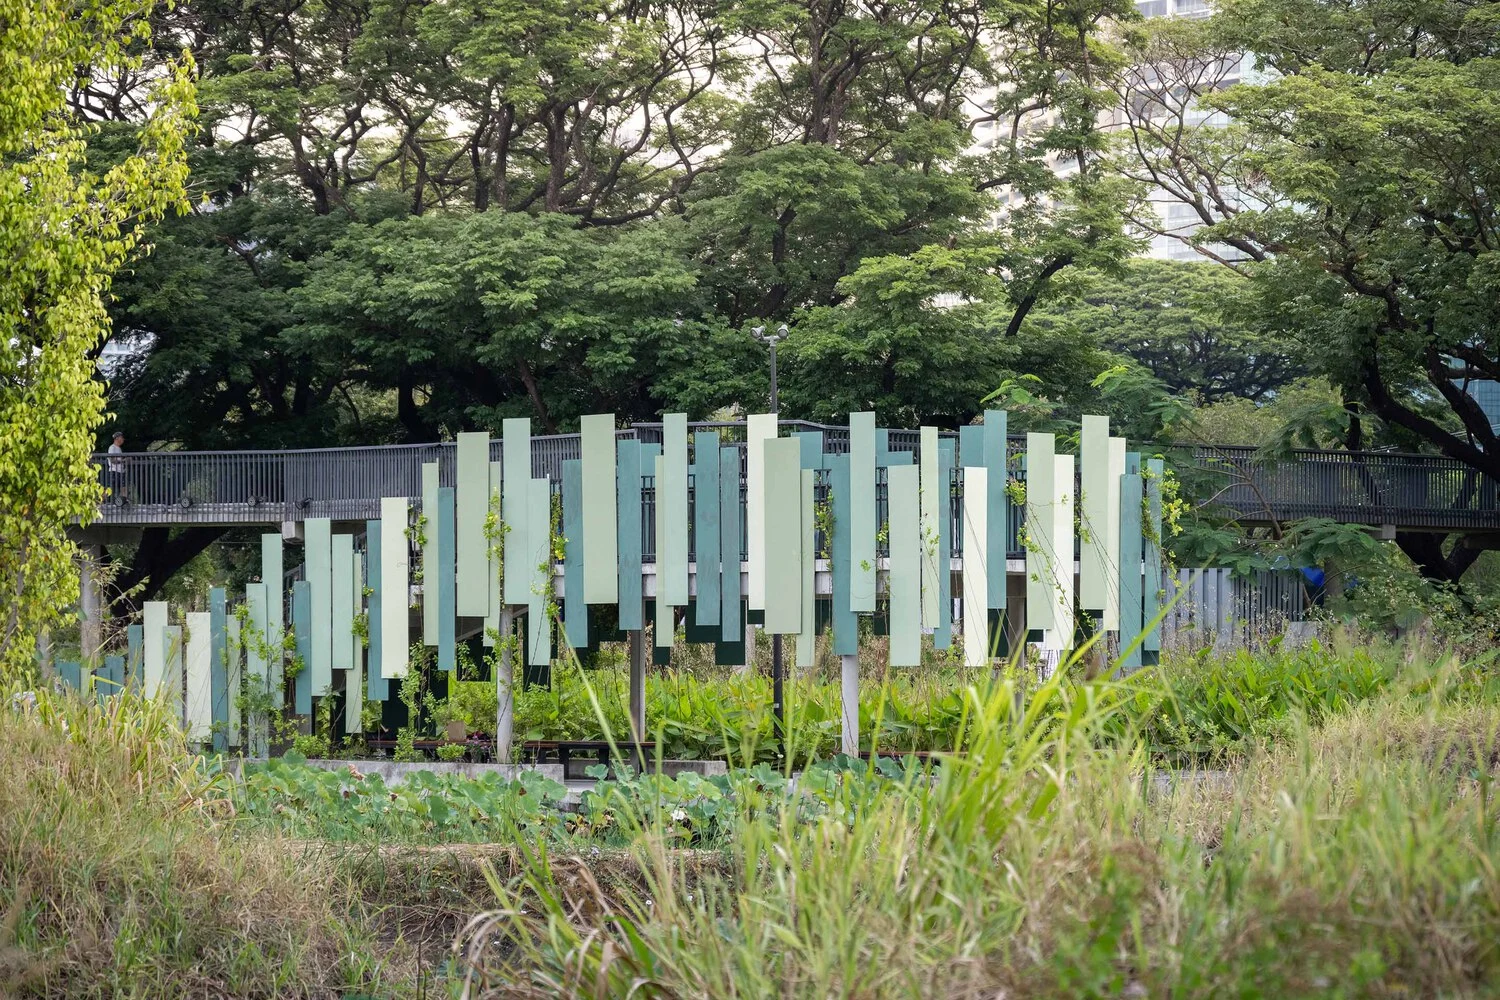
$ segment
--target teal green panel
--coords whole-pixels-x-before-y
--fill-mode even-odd
[[[529,605],[532,599],[530,585],[535,576],[533,541],[528,535],[533,522],[528,510],[532,479],[531,460],[530,420],[525,418],[504,419],[502,427],[503,443],[502,453],[503,481],[502,517],[505,532],[504,541],[503,593],[505,603],[513,605]]]
[[[304,521],[306,573],[310,594],[310,660],[307,665],[313,696],[320,697],[328,693],[332,684],[332,556],[331,525],[327,518]]]
[[[764,441],[764,491],[766,574],[765,630],[773,634],[794,634],[801,631],[802,599],[802,536],[800,502],[801,488],[801,445],[795,438],[777,438]]]
[[[267,642],[278,650],[272,656],[269,664],[273,699],[276,708],[284,708],[283,667],[285,656],[282,647],[285,628],[284,559],[283,539],[279,533],[266,533],[261,536],[262,548],[262,581],[267,587],[267,624],[265,636]]]
[[[694,451],[694,524],[696,576],[696,599],[694,603],[694,625],[715,626],[713,638],[717,638],[721,612],[720,501],[720,472],[719,433],[712,431],[700,431],[695,434]]]
[[[955,460],[955,441],[943,438],[939,443],[939,467],[938,552],[937,557],[938,579],[938,614],[934,636],[935,649],[948,650],[952,636],[952,564],[951,485]]]
[[[227,598],[226,591],[221,587],[213,587],[209,593],[210,637],[210,704],[213,748],[220,752],[227,750],[226,731],[230,719],[229,711],[228,659]]]
[[[166,656],[163,640],[168,620],[168,606],[166,601],[147,601],[142,605],[144,682],[143,693],[148,697],[155,697],[163,682],[165,672]]]
[[[1007,484],[1008,480],[1007,453],[1007,412],[1000,410],[985,411],[982,440],[982,461],[975,463],[984,465],[987,470],[988,505],[987,510],[987,585],[988,607],[994,611],[1006,608],[1006,569],[1009,523]]]
[[[82,690],[82,671],[81,664],[77,661],[66,661],[60,660],[55,662],[54,667],[64,685],[75,691]]]
[[[1075,503],[1079,513],[1080,535],[1078,579],[1079,607],[1100,622],[1103,628],[1109,628],[1109,617],[1105,610],[1111,604],[1108,592],[1118,579],[1113,564],[1116,553],[1109,551],[1111,515],[1108,508],[1111,492],[1109,481],[1109,417],[1085,413],[1081,419],[1079,454],[1080,495]]]
[[[657,560],[654,565],[654,585],[653,620],[656,624],[654,635],[656,649],[670,649],[674,639],[673,616],[664,577],[665,557],[663,550],[668,536],[675,534],[667,521],[669,504],[663,501],[662,493],[658,491],[654,511]],[[666,479],[664,455],[653,455],[652,460],[653,482],[661,485]]]
[[[939,481],[940,459],[938,445],[938,432],[936,427],[921,427],[920,432],[920,449],[919,457],[921,482],[920,515],[922,556],[921,577],[921,620],[923,629],[934,629],[938,626],[939,582],[940,573],[938,548],[940,509],[946,486]]]
[[[293,583],[292,603],[293,629],[295,637],[296,655],[305,665],[311,661],[312,636],[311,589],[306,580]],[[295,677],[294,708],[295,714],[310,715],[312,711],[312,684],[311,671],[305,668]]]
[[[1143,603],[1141,568],[1142,558],[1142,509],[1143,489],[1142,478],[1137,470],[1122,476],[1120,492],[1120,533],[1119,570],[1120,616],[1119,646],[1121,653],[1121,668],[1128,672],[1140,667],[1142,662],[1140,643]],[[1137,454],[1135,464],[1138,471],[1139,459]],[[1131,465],[1128,455],[1127,468]]]
[[[527,479],[528,490],[527,509],[529,520],[527,537],[531,559],[530,569],[525,574],[524,579],[528,593],[528,665],[536,667],[547,667],[551,660],[551,622],[548,616],[548,607],[552,593],[552,567],[550,537],[550,514],[551,508],[550,485],[547,479]]]
[[[457,614],[464,617],[487,617],[489,612],[488,561],[484,527],[488,507],[489,485],[489,434],[482,432],[462,432],[457,435],[456,460],[456,599]]]
[[[824,436],[823,432],[799,432],[794,435],[799,441],[801,446],[801,463],[803,469],[821,469],[823,465]]]
[[[488,481],[489,495],[486,511],[486,521],[493,515],[493,523],[487,523],[484,538],[486,553],[485,585],[488,591],[488,613],[484,620],[482,646],[493,647],[499,631],[502,606],[501,571],[501,555],[502,547],[497,533],[500,522],[500,498],[503,492],[502,462],[492,461],[489,465]]]
[[[1145,484],[1147,521],[1143,529],[1144,543],[1143,623],[1147,629],[1141,648],[1148,653],[1159,653],[1161,646],[1160,627],[1155,621],[1161,610],[1162,564],[1162,497],[1161,488],[1164,475],[1164,461],[1158,458],[1148,460]]]
[[[664,414],[663,421],[662,477],[656,480],[656,504],[663,513],[662,523],[668,528],[664,537],[658,533],[657,546],[657,586],[667,604],[675,607],[687,605],[689,595],[688,554],[689,526],[687,496],[687,422],[685,414]]]
[[[332,583],[331,664],[334,670],[353,670],[355,638],[353,634],[355,591],[353,576],[353,536],[346,534],[334,534],[332,538],[332,555],[331,559]]]
[[[621,631],[636,631],[643,627],[642,563],[643,557],[642,453],[639,442],[631,440],[617,441],[616,450],[618,475],[617,506],[619,514],[618,626]]]
[[[848,590],[849,610],[858,613],[874,613],[877,584],[877,535],[875,414],[869,411],[852,413],[849,417],[848,492],[847,504],[850,575]],[[835,634],[840,619],[835,617]]]
[[[422,596],[422,643],[427,646],[436,646],[438,642],[438,611],[436,587],[428,583],[427,576],[434,571],[437,564],[437,520],[436,516],[440,478],[438,463],[424,463],[422,470],[422,488],[420,522],[422,526],[420,556],[423,577]]]
[[[889,593],[890,665],[894,667],[912,667],[921,665],[921,571],[922,549],[920,523],[920,476],[916,465],[893,466],[888,470],[889,558],[888,589]]]
[[[368,520],[366,524],[367,551],[365,567],[370,593],[367,615],[368,652],[366,675],[366,700],[385,702],[388,697],[388,679],[383,675],[384,655],[384,588],[382,554],[383,537],[381,520]],[[404,588],[390,596],[392,601],[400,601],[405,598]],[[391,641],[401,641],[399,637],[393,636]]]
[[[581,420],[581,517],[578,530],[583,541],[580,556],[582,579],[580,600],[592,604],[613,604],[619,601],[617,514],[617,456],[614,415],[610,414],[584,415]]]
[[[247,682],[253,689],[259,688],[266,683],[267,664],[262,643],[259,638],[265,635],[268,602],[267,585],[263,583],[249,583],[246,588],[247,617],[245,626],[248,631],[244,636],[246,655],[246,666],[245,671]],[[294,626],[299,644],[311,642],[310,633]]]
[[[564,641],[575,649],[582,649],[589,645],[588,605],[585,600],[586,589],[584,564],[586,548],[584,537],[583,461],[570,460],[562,462],[562,477],[564,556]]]
[[[801,481],[799,502],[801,522],[801,623],[796,654],[796,666],[811,667],[814,662],[814,650],[816,630],[815,559],[816,516],[815,507],[815,471],[804,467],[801,472]],[[801,460],[806,463],[809,452],[804,448]],[[816,454],[821,462],[821,450]]]
[[[139,689],[142,683],[143,670],[142,661],[143,637],[143,627],[139,624],[127,625],[127,648],[125,672],[123,684]]]
[[[852,584],[850,523],[851,496],[850,479],[851,455],[831,455],[829,476],[833,515],[832,534],[829,544],[832,585],[832,626],[834,655],[855,655],[858,651],[858,618],[851,606],[850,590]]]
[[[741,460],[739,450],[734,447],[722,447],[719,452],[719,487],[721,575],[720,612],[721,638],[723,642],[743,647],[743,622],[741,562],[742,509],[740,502],[740,478]]]
[[[455,489],[450,487],[441,487],[438,492],[437,519],[437,578],[435,582],[438,609],[438,648],[437,665],[439,670],[449,672],[456,671],[456,528]],[[424,583],[434,584],[424,577]]]

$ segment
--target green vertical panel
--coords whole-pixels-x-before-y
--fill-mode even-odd
[[[237,616],[232,614],[227,617],[226,640],[227,651],[226,672],[229,693],[227,713],[228,736],[227,742],[230,749],[241,746],[241,695],[244,687],[243,644],[241,637],[242,620]]]
[[[653,459],[653,482],[657,484],[656,499],[654,506],[654,534],[656,541],[656,558],[654,566],[654,599],[655,645],[657,649],[670,649],[674,639],[674,620],[664,579],[665,556],[664,551],[666,536],[673,533],[667,522],[668,504],[664,502],[661,486],[666,478],[665,457],[657,454]]]
[[[938,587],[938,613],[934,635],[935,649],[945,650],[950,647],[952,635],[952,574],[951,483],[955,463],[954,440],[939,440],[938,509],[937,577]]]
[[[311,661],[313,641],[311,584],[306,580],[294,582],[292,597],[293,631],[295,635],[296,655],[305,665]],[[312,710],[313,683],[310,669],[303,669],[295,678],[294,709],[296,714],[310,715]]]
[[[584,525],[583,472],[583,461],[568,460],[562,463],[563,522],[564,550],[564,640],[575,649],[589,646],[588,606],[585,600],[586,589],[585,576],[586,529]]]
[[[986,519],[987,537],[987,584],[989,609],[1002,611],[1006,606],[1007,559],[1009,514],[1009,500],[1006,490],[1008,482],[1007,451],[1007,413],[1002,410],[985,411],[982,440],[982,463],[987,469],[988,510]]]
[[[1053,604],[1055,596],[1052,584],[1055,577],[1054,562],[1058,553],[1054,550],[1052,501],[1055,493],[1055,439],[1051,433],[1027,433],[1025,460],[1026,503],[1024,517],[1025,538],[1026,629],[1034,635],[1053,627]]]
[[[664,513],[662,522],[667,528],[665,539],[659,532],[657,542],[657,585],[669,605],[677,607],[688,604],[689,588],[688,570],[687,439],[687,422],[685,414],[664,414],[663,419],[663,451],[661,467],[663,475],[656,481],[656,500],[658,509]]]
[[[833,655],[855,655],[858,651],[858,619],[853,607],[851,591],[856,575],[852,565],[853,542],[851,536],[851,487],[850,482],[852,459],[851,455],[829,455],[829,481],[832,498],[832,529],[829,543],[831,579]],[[873,547],[871,554],[873,568]]]
[[[488,564],[484,532],[489,490],[489,437],[487,432],[462,432],[457,435],[456,460],[455,530],[456,538],[456,609],[459,616],[483,618],[489,614],[489,590],[486,579]]]
[[[1120,615],[1119,638],[1122,668],[1127,672],[1139,668],[1142,662],[1140,643],[1142,625],[1143,601],[1141,568],[1142,558],[1142,516],[1143,482],[1138,472],[1131,472],[1121,476],[1120,505],[1119,591],[1120,595]]]
[[[164,629],[163,646],[165,654],[165,665],[163,682],[159,689],[159,695],[175,719],[183,722],[183,695],[184,639],[182,627],[169,625]]]
[[[1143,623],[1147,630],[1142,645],[1143,651],[1149,654],[1160,653],[1160,627],[1155,621],[1161,610],[1162,564],[1162,499],[1161,488],[1164,475],[1164,461],[1158,457],[1147,461],[1147,472],[1144,482],[1147,521],[1143,527],[1144,544]]]
[[[694,524],[696,575],[695,623],[700,626],[711,626],[720,624],[721,604],[720,487],[719,433],[712,431],[700,431],[695,434],[694,453]]]
[[[1119,514],[1119,493],[1121,486],[1120,477],[1125,473],[1126,453],[1126,440],[1122,437],[1110,437],[1108,441],[1108,489],[1107,502],[1109,518],[1106,528],[1106,547],[1111,561],[1108,576],[1111,584],[1106,593],[1106,604],[1104,609],[1103,626],[1106,630],[1117,630],[1119,626],[1119,593],[1113,582],[1117,576],[1113,561],[1118,552],[1120,535]]]
[[[961,523],[963,560],[962,565],[962,615],[964,660],[967,667],[985,667],[991,661],[988,631],[988,567],[983,554],[987,535],[988,499],[988,469],[981,464],[963,467],[962,475]],[[966,452],[971,459],[982,461],[982,448],[976,447]]]
[[[369,591],[367,616],[368,654],[366,661],[366,700],[382,702],[387,700],[389,683],[382,672],[385,660],[384,645],[384,603],[386,599],[385,582],[382,577],[384,534],[381,520],[366,521],[367,552],[366,557],[366,586]],[[389,599],[404,604],[405,594],[403,590],[390,595]],[[401,641],[393,636],[393,641]]]
[[[242,637],[246,652],[246,673],[247,683],[253,694],[265,691],[267,680],[267,660],[264,654],[263,639],[266,626],[268,598],[266,583],[251,583],[246,586],[246,632]],[[297,639],[299,644],[306,641],[299,629]]]
[[[125,666],[125,657],[120,655],[112,655],[104,657],[104,675],[109,683],[102,688],[96,688],[102,697],[118,694],[124,682]]]
[[[348,733],[363,733],[362,715],[365,696],[364,667],[366,650],[363,643],[357,635],[354,639],[353,664],[346,681],[346,711],[345,728]],[[356,551],[352,556],[352,575],[355,583],[354,592],[354,606],[356,615],[363,611],[364,556]]]
[[[741,460],[739,450],[733,447],[722,447],[719,452],[720,526],[721,577],[720,625],[722,642],[739,643],[743,640],[741,600],[741,550],[742,520],[740,498],[740,482]]]
[[[420,519],[421,529],[420,563],[423,575],[422,596],[422,641],[425,646],[436,646],[438,641],[438,603],[434,577],[437,563],[437,520],[436,516],[440,478],[438,463],[424,463],[422,470],[422,489]]]
[[[529,531],[532,521],[528,509],[532,478],[531,463],[530,420],[526,418],[505,419],[502,426],[503,498],[502,513],[505,529],[503,593],[505,603],[515,605],[529,605],[532,599],[530,584],[536,574]]]
[[[802,536],[800,502],[801,482],[800,443],[793,438],[764,440],[762,445],[764,475],[762,509],[764,515],[765,587],[765,629],[771,634],[795,634],[801,631],[802,601]]]
[[[483,535],[486,558],[485,584],[489,592],[488,603],[489,611],[485,620],[482,644],[488,647],[493,647],[500,625],[500,614],[503,605],[501,583],[501,498],[503,490],[503,462],[490,462],[489,467],[486,512],[486,529]]]
[[[448,673],[456,670],[456,529],[455,488],[442,486],[438,492],[437,517],[437,574],[436,587],[438,611],[438,645],[437,668]],[[424,582],[430,586],[433,581],[424,578]]]
[[[1053,523],[1052,537],[1055,550],[1053,588],[1053,604],[1052,647],[1061,650],[1071,648],[1074,644],[1076,597],[1074,582],[1074,493],[1074,457],[1070,455],[1055,455],[1054,460],[1056,468],[1054,479],[1055,494],[1052,507]]]
[[[824,436],[823,432],[798,432],[795,436],[801,446],[801,463],[803,469],[821,469],[823,464]]]
[[[799,500],[801,527],[801,625],[797,644],[796,665],[800,667],[813,666],[816,629],[815,560],[816,513],[815,508],[815,471],[804,467],[801,472],[800,496]],[[802,458],[804,466],[808,459],[808,451],[804,448]],[[818,453],[818,461],[821,461],[821,448]]]
[[[77,661],[69,661],[59,660],[54,662],[54,668],[63,684],[73,690],[80,690],[82,686],[82,671],[81,664]]]
[[[920,523],[922,554],[921,571],[921,624],[924,629],[935,629],[938,625],[939,579],[938,548],[939,532],[939,512],[943,488],[939,481],[940,458],[938,452],[938,432],[936,427],[921,427],[920,432]]]
[[[226,749],[226,730],[229,723],[229,692],[227,678],[228,659],[227,636],[227,595],[223,587],[213,587],[209,593],[210,638],[209,663],[210,687],[210,710],[214,750],[221,752]]]
[[[212,736],[212,618],[211,612],[188,612],[185,617],[186,625],[183,654],[185,689],[184,714],[185,733],[190,740],[200,743],[207,742]]]
[[[643,533],[641,445],[636,441],[622,440],[616,444],[619,564],[618,571],[618,625],[622,631],[636,631],[643,627],[642,569]]]
[[[1094,617],[1102,629],[1108,593],[1118,576],[1114,571],[1114,551],[1110,543],[1109,490],[1109,420],[1106,416],[1082,415],[1079,450],[1081,489],[1079,504],[1083,532],[1080,539],[1079,578],[1079,600],[1081,609]]]
[[[406,532],[410,516],[406,498],[386,497],[381,500],[380,588],[382,599],[380,612],[382,645],[378,672],[383,680],[399,679],[407,675],[410,638],[409,609],[410,553]]]
[[[307,664],[312,694],[320,698],[330,690],[332,681],[332,573],[331,560],[332,546],[330,521],[325,518],[307,520],[304,524],[306,572],[310,603],[310,659]]]
[[[530,568],[524,576],[528,598],[528,615],[529,633],[528,664],[534,667],[548,667],[551,660],[551,624],[547,615],[547,608],[552,591],[552,566],[550,546],[550,485],[547,479],[528,479],[527,510],[529,521],[526,535],[530,554]]]
[[[849,552],[850,578],[848,589],[849,610],[858,613],[872,613],[875,608],[877,570],[876,559],[876,493],[875,412],[866,411],[849,414],[849,438],[847,499]],[[835,610],[835,635],[838,642],[838,614]]]
[[[139,690],[143,682],[143,626],[139,624],[127,625],[127,648],[125,672],[123,685]]]
[[[764,610],[766,601],[766,528],[764,470],[765,452],[761,442],[776,438],[778,434],[778,422],[776,414],[751,414],[747,416],[746,439],[746,496],[745,500],[747,573],[747,604],[751,611]]]
[[[890,665],[895,668],[920,666],[922,625],[921,620],[921,573],[922,551],[920,513],[920,475],[917,466],[892,466],[888,471],[888,529],[889,561],[888,579],[890,638],[889,643]]]
[[[143,693],[149,697],[154,697],[163,683],[165,674],[166,654],[164,640],[168,616],[168,604],[163,601],[146,601],[142,607],[143,643]]]
[[[353,669],[355,640],[353,629],[355,610],[355,588],[353,576],[353,537],[348,534],[334,534],[331,539],[331,664],[333,670],[346,671]]]
[[[584,415],[581,420],[582,477],[581,482],[582,514],[580,530],[583,540],[583,550],[580,554],[583,577],[581,600],[590,604],[613,604],[619,600],[617,509],[617,456],[614,414]]]
[[[274,650],[268,665],[274,706],[278,709],[283,708],[284,690],[282,681],[285,656],[283,641],[285,627],[284,614],[285,603],[284,584],[284,553],[282,536],[278,533],[266,533],[261,536],[262,550],[262,581],[267,585],[267,619],[265,639]]]

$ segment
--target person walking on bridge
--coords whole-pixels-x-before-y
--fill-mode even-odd
[[[123,446],[125,439],[124,431],[116,430],[112,436],[112,442],[107,451],[108,457],[106,462],[107,482],[113,500],[118,503],[123,502],[125,498],[126,463]]]

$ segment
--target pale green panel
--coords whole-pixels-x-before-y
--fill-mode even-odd
[[[272,653],[270,664],[272,694],[276,709],[284,707],[283,665],[284,661],[283,640],[285,630],[284,611],[284,553],[282,536],[278,533],[266,533],[261,536],[262,548],[262,579],[267,589],[267,623],[265,633],[266,642],[276,651]]]
[[[934,427],[921,427],[920,432],[920,522],[922,555],[921,560],[921,624],[924,629],[937,628],[939,616],[939,521],[944,485],[939,483],[941,477],[938,449],[938,430]]]
[[[763,497],[765,563],[765,630],[772,634],[795,634],[801,631],[802,603],[802,533],[800,504],[801,482],[801,444],[795,437],[762,441],[764,470]]]
[[[364,678],[364,669],[366,649],[359,636],[354,636],[353,665],[347,681],[346,714],[345,726],[348,733],[362,733],[362,711],[366,693]],[[354,605],[355,614],[362,612],[364,605],[363,591],[364,587],[363,554],[356,552],[352,556],[352,571],[355,592]]]
[[[488,566],[484,529],[489,489],[489,436],[487,432],[462,432],[457,435],[455,512],[456,544],[456,613],[461,617],[486,617],[489,613],[490,590],[486,580]]]
[[[166,705],[168,710],[180,724],[183,719],[183,707],[184,636],[182,627],[169,625],[163,631],[163,646],[166,658],[163,681],[158,690],[158,698]]]
[[[266,676],[266,662],[262,654],[261,641],[266,632],[267,622],[268,589],[264,583],[251,583],[246,586],[247,625],[249,632],[246,645],[246,668],[247,686],[256,691],[262,690]]]
[[[1062,650],[1073,647],[1075,597],[1073,556],[1075,532],[1074,457],[1070,455],[1054,456],[1055,466],[1054,484],[1056,492],[1052,510],[1053,516],[1052,539],[1058,556],[1052,564],[1053,618],[1051,637],[1051,648]]]
[[[1053,626],[1053,588],[1055,552],[1053,537],[1054,524],[1052,502],[1055,495],[1055,439],[1051,433],[1028,433],[1025,461],[1026,504],[1024,513],[1026,578],[1026,627],[1029,632],[1046,631]]]
[[[186,688],[184,718],[187,738],[192,741],[207,742],[212,734],[211,655],[211,614],[207,612],[191,612],[186,614],[187,634],[185,652],[185,674]]]
[[[778,437],[777,414],[751,414],[747,416],[746,441],[746,511],[747,545],[747,605],[750,610],[765,609],[767,592],[766,579],[767,554],[765,544],[766,532],[764,451],[761,442]]]
[[[311,627],[308,670],[311,694],[316,697],[327,694],[332,684],[332,545],[330,521],[325,518],[304,521],[306,571],[309,588]]]
[[[142,657],[145,693],[150,697],[154,697],[164,680],[166,668],[166,653],[164,641],[168,618],[168,604],[164,601],[148,601],[143,603],[142,620]]]
[[[505,526],[503,583],[502,588],[505,604],[528,605],[532,602],[531,586],[537,565],[530,535],[532,520],[528,510],[532,488],[530,422],[528,418],[504,419],[502,427],[503,500],[502,517]]]
[[[238,616],[231,614],[226,617],[226,649],[227,653],[226,676],[228,693],[228,722],[227,745],[232,748],[240,746],[241,726],[240,696],[243,680],[243,648],[241,640],[241,621]]]
[[[891,667],[913,667],[921,665],[921,574],[920,473],[918,466],[890,466],[887,474],[889,567],[888,577],[889,613],[889,653]]]
[[[1120,502],[1122,478],[1126,471],[1126,456],[1127,440],[1122,437],[1110,437],[1108,441],[1107,462],[1107,493],[1108,515],[1105,534],[1109,564],[1107,578],[1113,583],[1107,588],[1102,628],[1106,630],[1118,630],[1120,626],[1120,595],[1117,582],[1118,578],[1117,554],[1120,550],[1121,525],[1120,520]]]
[[[1079,457],[1082,494],[1079,501],[1083,531],[1079,562],[1079,603],[1084,612],[1101,615],[1100,624],[1102,629],[1107,592],[1114,589],[1110,582],[1115,575],[1108,528],[1109,520],[1109,420],[1107,416],[1083,415],[1081,421]]]
[[[501,591],[500,520],[503,463],[492,461],[489,465],[488,482],[489,487],[486,516],[494,512],[494,521],[484,539],[484,545],[487,555],[486,585],[489,591],[489,611],[486,617],[482,644],[487,647],[493,647],[500,623],[500,614],[502,606]]]
[[[816,546],[815,471],[804,468],[801,472],[799,499],[801,530],[801,627],[797,642],[796,665],[800,667],[812,667],[814,660],[816,625],[815,562]]]
[[[656,502],[658,510],[664,510],[668,529],[666,535],[657,535],[657,588],[665,593],[666,602],[673,607],[686,606],[689,598],[688,554],[689,530],[687,480],[688,470],[687,423],[686,414],[663,414],[663,433],[662,476],[656,480]]]
[[[546,666],[551,661],[551,622],[547,613],[552,591],[552,564],[550,540],[550,485],[547,479],[528,479],[527,511],[529,520],[527,536],[531,556],[530,569],[524,577],[528,594],[529,664],[533,666]]]
[[[876,417],[874,412],[866,411],[849,414],[849,460],[850,470],[849,503],[850,587],[850,610],[859,613],[869,613],[875,610],[877,582],[876,549]]]
[[[981,466],[964,467],[962,474],[962,544],[963,558],[962,579],[963,643],[966,667],[986,667],[990,658],[987,622],[988,568],[986,556],[986,542],[988,535],[988,468]]]
[[[440,614],[438,604],[436,570],[438,561],[437,530],[437,517],[439,480],[439,467],[437,463],[424,463],[422,470],[422,490],[420,514],[421,533],[420,562],[424,577],[422,587],[422,642],[431,647],[437,645]]]
[[[663,582],[663,539],[670,533],[666,513],[667,506],[661,502],[659,492],[654,507],[654,524],[657,554],[657,559],[653,567],[654,577],[654,645],[658,648],[671,648],[675,637],[674,619]],[[664,456],[658,455],[653,457],[652,474],[654,483],[662,483],[665,477]]]
[[[581,420],[582,498],[582,527],[584,602],[590,604],[614,604],[619,600],[617,489],[615,422],[613,414],[584,415]]]
[[[409,613],[410,589],[410,559],[406,529],[409,522],[408,501],[401,497],[386,497],[381,500],[380,590],[381,594],[381,662],[378,668],[385,679],[401,678],[407,675],[410,637]]]
[[[331,557],[332,583],[331,665],[334,670],[351,670],[354,665],[354,646],[353,623],[355,612],[355,585],[353,575],[353,536],[346,534],[332,535]]]

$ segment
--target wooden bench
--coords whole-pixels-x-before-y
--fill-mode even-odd
[[[594,764],[609,765],[613,751],[610,743],[606,741],[568,740],[533,740],[522,743],[521,760],[538,763],[556,762],[562,765],[565,780],[589,780],[585,770]],[[639,771],[644,770],[643,764],[652,758],[655,745],[653,741],[635,744],[621,742],[614,745],[624,754],[625,762]]]

